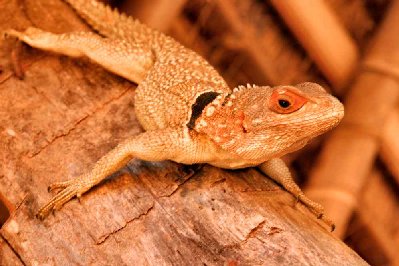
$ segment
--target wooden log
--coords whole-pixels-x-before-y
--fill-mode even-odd
[[[26,47],[19,59],[26,76],[22,81],[11,75],[0,84],[0,163],[0,192],[16,208],[0,231],[0,253],[14,257],[5,259],[5,264],[44,265],[234,265],[290,265],[294,264],[323,265],[333,262],[339,265],[367,265],[358,255],[316,222],[315,218],[288,193],[254,169],[229,171],[207,166],[200,168],[185,166],[170,162],[151,163],[135,160],[108,180],[84,195],[80,201],[73,200],[42,222],[34,217],[35,211],[51,197],[45,188],[52,182],[72,178],[88,169],[100,157],[124,138],[142,132],[133,113],[134,85],[109,73],[85,60],[54,55]],[[0,1],[3,10],[0,19],[0,30],[7,28],[23,29],[31,25],[54,32],[62,32],[87,29],[68,7],[59,0],[18,1]],[[6,70],[13,42],[9,40],[0,44],[0,65]]]
[[[272,0],[271,2],[298,40],[326,77],[331,83],[338,94],[343,94],[346,87],[357,65],[359,56],[357,47],[332,10],[324,0],[308,0],[304,1],[290,0]]]
[[[0,236],[0,265],[6,265],[21,266],[25,265],[23,264],[22,263],[17,256],[13,251],[10,246],[6,243],[4,239]]]
[[[375,64],[367,63],[366,68],[360,73],[348,94],[345,104],[346,114],[342,123],[327,142],[321,153],[319,163],[311,174],[307,191],[314,199],[323,203],[326,208],[326,212],[332,216],[337,225],[337,234],[343,238],[347,224],[353,210],[361,188],[366,181],[378,151],[380,134],[386,119],[395,106],[399,95],[399,86],[395,77]],[[373,41],[373,45],[366,57],[365,62],[384,62],[390,58],[392,62],[399,62],[399,12],[399,1],[394,1],[378,33]],[[387,51],[388,56],[381,51]],[[386,49],[388,44],[391,49]]]

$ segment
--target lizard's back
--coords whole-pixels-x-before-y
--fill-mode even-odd
[[[207,63],[202,57],[181,45],[171,38],[142,24],[138,21],[117,12],[105,5],[94,0],[65,0],[96,30],[103,36],[113,39],[122,39],[146,48],[146,53],[150,49],[153,55],[154,63],[138,86],[135,97],[135,109],[137,117],[145,130],[153,130],[159,128],[185,126],[189,121],[192,114],[192,108],[199,96],[209,92],[211,98],[218,94],[226,95],[230,90],[223,79],[212,66]]]

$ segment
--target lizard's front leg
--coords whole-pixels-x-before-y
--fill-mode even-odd
[[[151,161],[172,160],[179,158],[189,157],[191,154],[185,154],[187,150],[191,150],[195,155],[197,146],[195,140],[183,133],[183,129],[162,129],[164,130],[148,131],[130,138],[120,144],[96,162],[92,170],[74,179],[62,182],[55,183],[49,187],[50,190],[59,188],[63,189],[57,194],[46,204],[38,211],[37,217],[41,219],[45,218],[51,211],[59,209],[74,196],[80,197],[84,193],[110,175],[122,167],[133,158]]]
[[[86,56],[106,69],[114,73],[138,84],[146,75],[148,71],[152,66],[154,62],[154,54],[149,46],[139,43],[134,43],[119,39],[113,39],[105,38],[91,32],[75,32],[60,34],[55,34],[43,31],[37,28],[30,27],[23,32],[16,31],[11,29],[4,32],[5,36],[13,36],[35,48],[49,51],[74,57]]]
[[[317,217],[323,221],[330,227],[332,232],[335,228],[335,225],[330,219],[325,216],[324,212],[324,208],[319,204],[309,199],[303,192],[293,179],[291,174],[288,168],[284,162],[279,158],[275,158],[263,163],[259,166],[260,170],[274,180],[283,186],[286,190],[292,194],[300,201],[308,207]]]

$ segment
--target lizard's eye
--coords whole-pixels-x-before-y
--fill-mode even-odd
[[[300,95],[294,90],[288,87],[282,87],[284,88],[279,88],[274,90],[269,101],[269,108],[273,111],[280,114],[288,114],[294,112],[298,110],[307,102],[306,98]]]
[[[278,103],[280,107],[286,109],[287,107],[288,109],[291,104],[288,100],[285,99],[280,99],[279,98]]]

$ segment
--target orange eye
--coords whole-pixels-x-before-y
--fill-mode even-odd
[[[307,101],[307,99],[288,87],[282,87],[284,88],[279,88],[274,90],[269,101],[269,108],[273,111],[280,114],[288,114],[296,111],[300,109]]]

